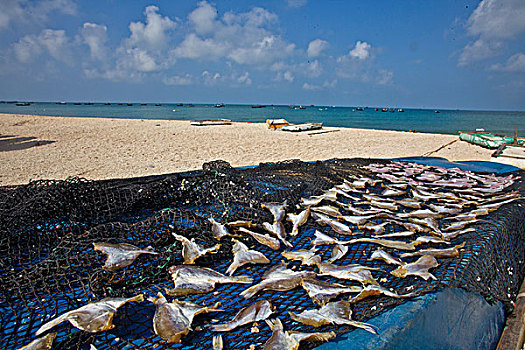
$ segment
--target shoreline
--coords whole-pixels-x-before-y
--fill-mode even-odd
[[[390,158],[425,155],[451,142],[450,145],[430,155],[451,160],[489,160],[492,151],[460,141],[457,135],[335,127],[323,127],[324,131],[338,131],[312,135],[269,130],[264,123],[232,122],[232,125],[212,126],[191,126],[189,121],[153,119],[128,119],[122,118],[43,116],[16,114],[0,114],[0,186],[24,184],[31,180],[50,179],[58,180],[76,176],[94,180],[100,179],[124,178],[164,174],[201,169],[203,163],[220,159],[226,161],[235,167],[256,165],[262,162],[273,162],[294,159],[305,161],[327,160],[333,158]]]

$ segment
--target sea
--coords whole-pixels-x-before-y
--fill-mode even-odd
[[[322,122],[324,126],[423,132],[447,134],[456,134],[460,131],[485,131],[513,137],[516,129],[519,137],[525,137],[525,111],[517,111],[438,110],[424,109],[373,107],[304,106],[272,105],[248,105],[226,104],[220,107],[212,104],[162,103],[102,103],[44,102],[24,103],[13,101],[0,101],[0,113],[4,113],[74,117],[93,117],[127,119],[190,120],[229,119],[235,122],[248,122],[257,123],[264,122],[268,119],[285,119],[291,123]]]

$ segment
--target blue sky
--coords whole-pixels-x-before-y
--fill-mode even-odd
[[[272,0],[268,1],[233,0],[216,1],[62,0],[0,0],[0,100],[68,101],[105,101],[294,104],[385,106],[468,109],[525,110],[525,0],[435,1]]]

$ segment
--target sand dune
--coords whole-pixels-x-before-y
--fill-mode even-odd
[[[444,157],[450,160],[489,160],[491,151],[458,140],[458,135],[448,135],[342,128],[323,128],[327,133],[312,135],[268,130],[265,124],[235,123],[231,125],[199,127],[193,126],[187,121],[55,117],[0,114],[0,185],[20,184],[39,179],[63,179],[76,176],[92,179],[120,178],[161,174],[199,169],[204,162],[220,159],[227,161],[233,166],[255,165],[263,162],[299,159],[304,161],[359,157],[370,158],[385,158],[426,155],[451,142],[453,143],[430,155]]]

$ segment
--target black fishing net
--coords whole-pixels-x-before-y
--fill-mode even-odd
[[[324,162],[308,163],[297,161],[263,164],[255,168],[234,169],[227,163],[219,161],[205,164],[202,171],[134,179],[95,181],[72,179],[64,181],[36,181],[24,186],[0,187],[0,348],[17,349],[35,339],[35,332],[44,323],[61,314],[105,297],[130,297],[140,293],[149,298],[174,286],[168,271],[170,266],[182,264],[181,245],[170,233],[175,232],[209,248],[218,242],[211,235],[210,217],[221,223],[248,219],[259,226],[274,219],[269,211],[261,208],[263,202],[287,202],[286,212],[300,212],[300,199],[320,194],[354,176],[376,177],[361,166],[388,161],[360,159],[339,159]],[[438,279],[426,281],[417,277],[397,278],[388,273],[395,268],[380,261],[367,261],[377,245],[370,243],[351,244],[347,255],[335,263],[341,266],[354,263],[381,268],[373,273],[380,284],[399,294],[414,293],[419,295],[447,287],[458,287],[483,294],[487,299],[499,300],[509,305],[516,296],[525,271],[525,223],[521,199],[495,210],[471,227],[476,229],[454,238],[450,246],[466,242],[458,258],[438,259],[440,265],[430,272]],[[163,349],[168,348],[211,349],[213,333],[206,326],[229,321],[242,308],[264,299],[269,300],[276,308],[274,316],[281,319],[286,330],[309,332],[320,331],[347,332],[352,326],[324,326],[315,328],[292,321],[288,313],[318,308],[301,287],[285,292],[263,292],[246,301],[240,294],[248,285],[223,283],[210,293],[179,298],[207,306],[220,302],[223,311],[196,317],[190,333],[182,338],[182,344],[168,344],[154,334],[152,323],[155,307],[151,302],[129,303],[118,310],[111,330],[93,334],[78,330],[66,322],[54,328],[58,334],[52,349],[89,349],[91,344],[98,349]],[[95,242],[128,243],[140,247],[152,246],[159,255],[142,255],[129,267],[114,272],[103,269],[106,256],[92,248]],[[247,325],[223,334],[225,348],[248,349],[252,344],[259,349],[271,335],[271,330],[263,321],[256,325]],[[248,236],[239,239],[271,260],[270,265],[244,265],[234,275],[250,275],[257,284],[268,267],[281,263],[283,248],[274,252]],[[354,320],[363,321],[404,300],[377,295],[352,304]],[[336,233],[328,226],[320,226],[311,217],[297,236],[289,238],[294,250],[309,249],[316,230],[342,240],[354,238]],[[224,273],[232,261],[231,240],[223,239],[219,253],[198,258],[197,264]],[[319,246],[318,253],[325,260],[330,257],[332,246]],[[315,267],[302,266],[296,261],[287,263],[289,268],[317,271]],[[387,233],[406,230],[397,223],[386,224]],[[355,285],[359,284],[328,277],[318,277],[324,281]],[[522,179],[503,191],[523,190]],[[381,194],[382,188],[380,184],[366,189],[371,193]],[[362,231],[360,237],[372,237],[372,231]],[[397,238],[408,243],[415,237]],[[341,197],[340,202],[352,203],[351,199]],[[291,223],[285,222],[286,231],[291,232]],[[302,347],[312,347],[316,344],[306,343]],[[354,231],[360,228],[349,225]]]

